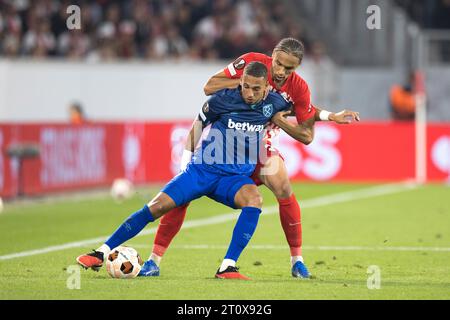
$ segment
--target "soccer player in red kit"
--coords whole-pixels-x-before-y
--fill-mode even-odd
[[[359,113],[345,110],[338,113],[334,113],[319,109],[311,104],[310,91],[306,82],[295,71],[303,59],[304,49],[302,42],[292,38],[285,38],[280,41],[274,49],[271,57],[260,53],[246,53],[210,78],[204,88],[205,94],[209,95],[221,89],[237,87],[245,66],[252,61],[262,62],[268,67],[270,90],[278,92],[293,104],[297,124],[288,121],[287,117],[291,112],[278,113],[277,117],[273,117],[272,122],[296,140],[307,145],[313,141],[314,133],[314,124],[316,120],[331,121],[341,124],[350,123],[354,120],[359,121]],[[302,257],[302,231],[300,207],[291,186],[283,159],[277,150],[272,147],[270,141],[273,131],[268,131],[266,143],[268,159],[263,163],[258,165],[252,177],[257,184],[265,184],[274,194],[278,201],[281,224],[290,248],[291,258],[291,273],[293,277],[308,278],[309,274]],[[152,253],[141,272],[140,276],[159,276],[159,264],[171,241],[180,229],[185,217],[187,205],[172,210],[161,219],[155,238]],[[182,155],[182,167],[189,162],[197,141],[194,141]],[[220,270],[226,270],[234,261],[224,261]]]

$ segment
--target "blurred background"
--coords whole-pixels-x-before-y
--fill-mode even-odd
[[[306,49],[305,59],[296,72],[309,83],[313,104],[335,112],[345,108],[359,111],[363,122],[341,127],[330,123],[317,123],[315,141],[307,148],[281,134],[279,146],[285,157],[292,180],[374,182],[413,179],[419,182],[450,182],[450,0],[278,0],[146,0],[110,1],[0,0],[0,169],[0,196],[7,199],[108,186],[117,178],[124,178],[135,184],[161,183],[169,180],[178,170],[183,143],[191,122],[206,98],[202,89],[208,78],[244,53],[254,51],[271,55],[273,47],[284,37],[293,37],[303,41]]]

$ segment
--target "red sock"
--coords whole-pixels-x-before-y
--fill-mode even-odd
[[[160,221],[155,237],[154,242],[152,254],[153,253],[161,257],[162,257],[170,244],[172,240],[179,231],[183,223],[189,203],[182,206],[176,208],[170,211],[163,216]]]
[[[283,199],[277,199],[279,203],[279,210],[281,223],[288,243],[290,247],[291,256],[301,256],[302,254],[301,248],[302,244],[302,233],[301,216],[301,212],[300,208],[294,193],[289,198]]]

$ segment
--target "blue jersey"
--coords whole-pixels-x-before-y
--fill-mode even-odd
[[[237,174],[250,176],[253,172],[257,163],[262,142],[265,132],[265,126],[277,112],[289,109],[291,105],[280,94],[271,92],[265,100],[253,105],[246,104],[241,95],[240,88],[226,89],[219,91],[210,97],[201,110],[199,116],[204,126],[211,125],[208,135],[202,142],[201,147],[196,150],[192,160],[193,164],[206,164],[208,169],[230,175]]]

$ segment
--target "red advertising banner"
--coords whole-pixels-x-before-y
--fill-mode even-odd
[[[8,125],[0,125],[0,150],[2,151],[0,154],[0,196],[5,197],[10,197],[17,194],[17,185],[18,161],[15,159],[10,159],[7,155],[7,146],[12,145],[14,132],[15,127]]]
[[[437,125],[428,126],[427,133],[427,147],[428,153],[427,160],[428,166],[427,168],[428,180],[434,181],[445,180],[450,184],[450,124],[435,124]]]
[[[166,183],[178,172],[180,159],[184,144],[191,122],[172,122],[142,123],[133,122],[129,123],[99,123],[75,126],[63,124],[0,124],[0,197],[13,197],[19,194],[32,195],[110,185],[115,178],[126,178],[135,183]],[[308,146],[304,146],[283,133],[273,142],[283,154],[291,180],[380,182],[413,179],[415,175],[415,136],[413,123],[377,122],[370,123],[366,122],[345,126],[322,122],[316,124],[314,142]],[[428,181],[450,181],[450,124],[429,124],[427,132]],[[21,159],[10,153],[16,146],[34,146],[39,152],[38,156]]]
[[[1,147],[3,163],[6,163],[2,175],[5,179],[5,183],[1,192],[1,196],[9,196],[21,194],[32,195],[56,191],[76,189],[109,183],[117,176],[123,176],[122,148],[114,141],[122,141],[124,125],[120,124],[75,126],[52,124],[47,125],[37,124],[27,125],[2,125],[0,132],[5,138]],[[39,150],[38,156],[21,158],[11,153],[24,146],[35,147]]]
[[[414,178],[415,172],[415,163],[414,124],[369,123],[340,126],[322,122],[316,124],[314,141],[311,145],[305,146],[298,143],[285,134],[280,140],[281,144],[280,149],[285,156],[288,171],[292,179],[323,181],[331,180],[338,181],[371,181],[376,182],[402,180]]]

